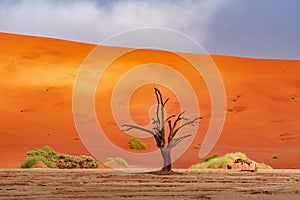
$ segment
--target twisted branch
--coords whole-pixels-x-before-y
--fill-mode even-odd
[[[140,130],[150,134],[155,138],[156,143],[158,148],[164,148],[166,144],[165,137],[165,126],[167,122],[168,124],[169,129],[168,142],[168,146],[174,147],[175,146],[180,142],[187,137],[191,136],[189,135],[183,136],[176,139],[174,139],[179,130],[183,128],[188,125],[193,125],[196,123],[198,123],[201,118],[202,117],[197,117],[191,120],[183,117],[183,114],[186,112],[181,112],[174,121],[173,124],[171,119],[175,117],[176,117],[176,115],[172,115],[168,117],[165,119],[165,109],[164,109],[166,104],[169,100],[169,98],[168,98],[164,101],[161,93],[159,89],[155,88],[155,94],[157,102],[156,117],[156,119],[152,117],[152,126],[153,124],[152,130],[149,130],[139,126],[134,125],[130,125],[126,124],[121,126],[126,128],[122,131],[128,131],[134,129]],[[183,120],[187,121],[181,125],[177,125]]]
[[[128,131],[132,129],[136,129],[149,133],[153,136],[156,134],[152,131],[135,125],[129,125],[125,124],[120,127],[128,127],[126,129],[122,129],[122,131]]]
[[[191,134],[187,135],[186,135],[175,139],[171,141],[168,145],[168,147],[174,148],[172,147],[174,147],[179,143],[186,138],[191,136]]]

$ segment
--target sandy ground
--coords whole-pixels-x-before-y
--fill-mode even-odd
[[[72,92],[78,69],[85,58],[95,46],[86,44],[60,40],[19,35],[0,33],[0,113],[0,168],[18,168],[24,160],[26,152],[34,148],[49,145],[59,152],[77,155],[85,154],[89,155],[89,151],[85,148],[80,139],[75,127],[72,114]],[[212,56],[219,69],[223,79],[226,90],[228,111],[224,128],[219,141],[209,156],[213,154],[221,155],[230,152],[241,151],[247,153],[248,157],[258,162],[264,162],[276,168],[300,168],[300,125],[299,121],[300,105],[300,60],[281,60],[253,59],[224,56]],[[108,71],[108,78],[119,76],[131,66],[147,62],[154,58],[167,65],[172,65],[183,73],[190,74],[191,84],[198,86],[201,111],[206,117],[202,120],[196,137],[189,149],[181,158],[174,163],[174,167],[185,168],[201,161],[198,156],[199,149],[204,137],[210,121],[210,105],[208,92],[201,89],[202,85],[194,81],[193,73],[189,72],[183,62],[174,58],[170,55],[159,51],[145,51],[141,50],[124,59],[120,59],[114,63],[117,70]],[[109,106],[102,108],[103,102],[96,93],[96,106],[99,122],[103,125],[107,135],[116,146],[129,150],[127,142],[130,136],[121,131],[110,118],[101,118],[101,113],[108,113]],[[147,115],[148,104],[155,101],[152,90],[148,91],[146,86],[135,93],[130,107],[133,118],[142,124],[150,120]],[[142,141],[147,145],[148,152],[156,148],[153,138]],[[117,50],[117,47],[100,47],[105,49],[104,57]],[[98,148],[102,152],[112,150]],[[111,85],[108,80],[104,86]],[[133,164],[129,159],[129,164]]]
[[[283,199],[296,200],[300,199],[300,170],[270,170],[254,172],[248,172],[217,170],[175,170],[180,174],[164,175],[137,174],[123,173],[111,170],[68,170],[46,169],[15,170],[11,169],[0,169],[0,199],[106,199],[210,199],[257,199],[261,200],[268,199]]]

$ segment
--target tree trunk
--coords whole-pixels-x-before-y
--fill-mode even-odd
[[[162,173],[168,173],[172,171],[171,153],[171,149],[173,149],[169,146],[167,147],[159,149],[161,150],[161,152],[163,159],[163,166],[161,170]]]

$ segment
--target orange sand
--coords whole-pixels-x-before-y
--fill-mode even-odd
[[[76,131],[72,115],[72,91],[76,73],[84,59],[95,46],[91,45],[60,40],[0,33],[0,93],[1,102],[0,107],[1,114],[0,139],[0,168],[19,167],[22,162],[27,151],[33,148],[45,145],[52,146],[57,152],[79,155],[89,153],[82,144]],[[252,59],[223,56],[212,56],[220,71],[223,78],[227,94],[228,108],[232,108],[228,111],[224,129],[218,142],[211,154],[221,154],[234,151],[243,151],[252,159],[261,162],[265,162],[276,168],[300,168],[300,125],[298,117],[300,110],[300,61]],[[199,132],[193,144],[187,152],[175,163],[175,167],[187,167],[200,161],[197,147],[202,141],[209,122],[209,117],[205,117],[201,123]],[[200,106],[203,113],[209,114],[210,104],[207,91],[197,95],[201,101]],[[120,134],[116,136],[108,136],[122,148],[127,148],[127,136]],[[183,65],[179,62],[175,62],[162,52],[152,51],[155,56],[165,60],[167,64],[172,64],[179,68]],[[137,97],[148,92],[145,85],[143,93],[143,88],[135,93],[132,104],[139,101],[139,105],[145,100]],[[146,62],[150,51],[140,51],[136,63]],[[146,111],[145,106],[130,110],[140,116]],[[148,123],[148,118],[133,118],[140,124]],[[155,149],[155,143],[150,139],[145,141],[150,149]],[[106,111],[101,105],[96,104],[97,112]],[[118,48],[107,48],[107,54]],[[110,118],[102,119],[103,123],[110,122]],[[148,100],[145,105],[150,105],[154,100]],[[144,95],[144,99],[149,99],[149,95]],[[272,159],[276,155],[279,159]]]

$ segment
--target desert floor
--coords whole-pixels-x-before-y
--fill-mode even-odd
[[[0,169],[0,199],[72,199],[76,198],[83,199],[166,199],[257,199],[286,199],[293,200],[300,199],[300,170],[262,170],[255,172],[248,172],[217,170],[174,170],[179,173],[168,175],[163,175],[139,174],[127,173],[111,170],[70,170],[48,169],[31,169],[27,170],[15,169]]]

